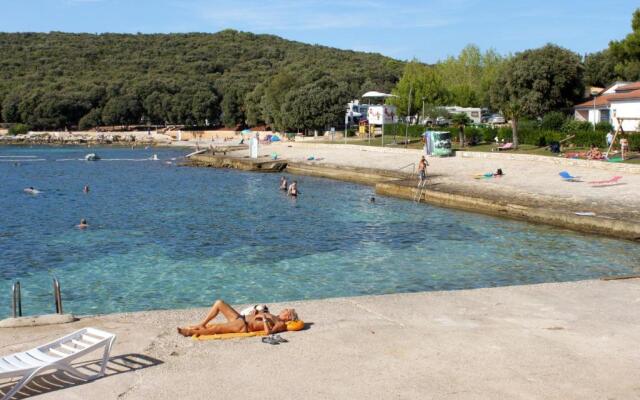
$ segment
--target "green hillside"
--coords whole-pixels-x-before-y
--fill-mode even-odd
[[[339,124],[343,119],[343,110],[346,102],[368,90],[391,91],[402,72],[404,63],[380,55],[342,50],[290,41],[268,35],[257,35],[228,30],[213,34],[140,34],[0,33],[0,113],[2,122],[27,124],[36,129],[48,129],[80,126],[84,128],[100,125],[147,124],[173,124],[229,126],[246,123],[252,125],[265,123],[279,129],[313,129]]]

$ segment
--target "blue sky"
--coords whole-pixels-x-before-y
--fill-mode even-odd
[[[54,31],[99,33],[104,32],[147,33],[188,32],[214,32],[228,28],[257,33],[270,33],[289,39],[347,49],[376,52],[400,59],[416,58],[422,61],[431,62],[456,54],[467,44],[474,43],[484,49],[493,48],[501,53],[515,52],[552,42],[581,53],[604,49],[610,40],[623,38],[630,30],[631,13],[640,5],[637,0],[421,0],[294,0],[17,0],[0,0],[0,32],[43,32]]]

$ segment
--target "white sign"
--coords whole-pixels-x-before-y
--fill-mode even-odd
[[[379,105],[377,106],[369,106],[367,113],[367,120],[370,125],[380,125],[393,123],[396,115],[396,110],[395,106],[385,105]]]
[[[257,159],[258,157],[258,145],[259,141],[256,137],[252,137],[250,140],[250,158]]]

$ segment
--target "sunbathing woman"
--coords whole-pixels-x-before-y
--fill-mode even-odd
[[[253,311],[247,316],[242,315],[222,300],[217,300],[213,305],[208,314],[202,322],[197,325],[183,328],[178,328],[178,333],[184,336],[193,336],[232,333],[257,332],[263,331],[267,334],[282,332],[287,330],[286,321],[298,320],[298,316],[294,309],[285,309],[277,316],[271,314],[266,312]],[[228,322],[208,324],[221,312]]]

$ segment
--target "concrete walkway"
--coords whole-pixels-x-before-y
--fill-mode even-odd
[[[111,315],[89,318],[68,325],[0,330],[0,355],[22,350],[84,326],[95,326],[118,334],[108,377],[82,385],[60,374],[49,375],[29,386],[29,393],[45,392],[41,399],[226,399],[234,398],[297,399],[621,399],[640,398],[640,279],[615,281],[589,281],[473,290],[334,299],[294,303],[303,318],[313,324],[307,331],[285,334],[291,342],[275,346],[265,345],[257,338],[215,342],[197,342],[177,336],[175,326],[196,322],[205,310],[166,311]]]

